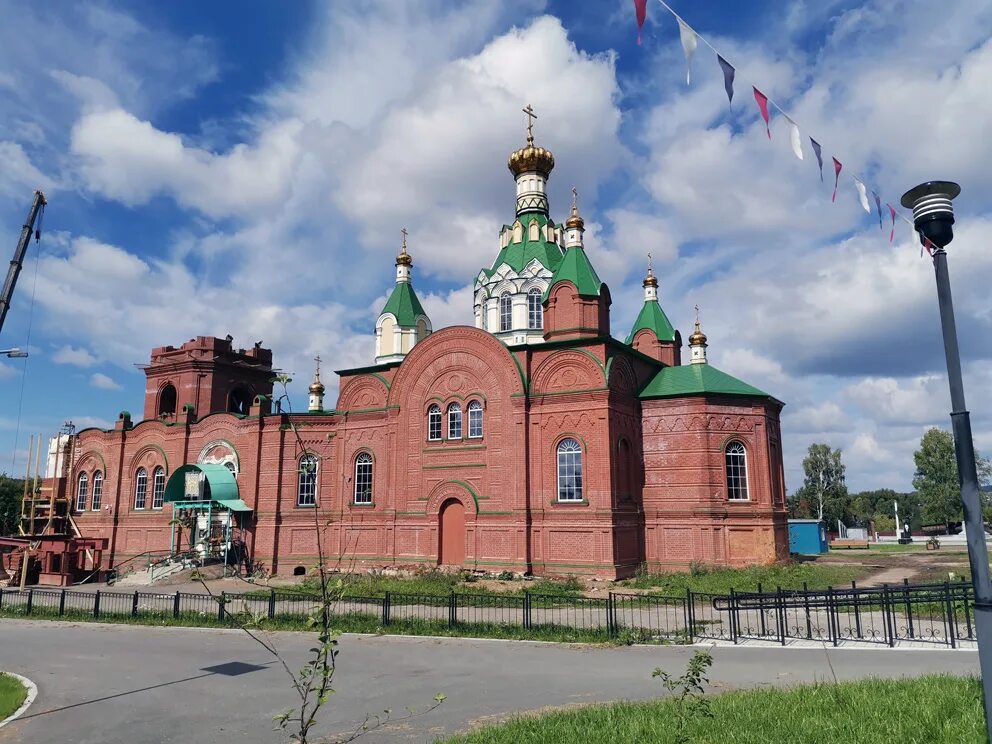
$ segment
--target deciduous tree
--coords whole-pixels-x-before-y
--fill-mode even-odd
[[[961,520],[963,516],[957,465],[952,434],[946,431],[935,427],[928,430],[921,439],[920,448],[913,454],[916,468],[913,483],[919,494],[923,509],[924,521],[933,524],[945,524]],[[992,471],[990,461],[976,454],[980,485],[988,485]]]

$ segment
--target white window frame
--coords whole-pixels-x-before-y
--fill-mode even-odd
[[[373,504],[374,464],[374,459],[369,452],[361,452],[356,456],[354,466],[354,487],[353,498],[355,504]]]
[[[742,442],[735,440],[728,443],[724,449],[725,461],[725,477],[727,488],[727,495],[728,501],[750,501],[750,495],[747,462],[747,450]],[[741,495],[741,487],[743,487],[743,495]],[[730,462],[733,457],[735,462]]]
[[[151,508],[154,510],[161,510],[164,505],[164,498],[166,483],[165,470],[162,466],[158,466],[153,471],[152,481],[153,495]]]
[[[561,440],[556,448],[557,496],[559,502],[568,503],[582,502],[584,498],[583,487],[583,453],[581,444],[574,438],[568,437]],[[571,473],[564,469],[571,467]]]
[[[316,507],[317,503],[318,480],[319,476],[319,460],[314,454],[306,454],[300,458],[298,463],[297,506],[307,508]]]
[[[102,504],[102,492],[104,476],[102,471],[98,470],[94,472],[92,482],[92,490],[90,500],[92,511],[100,511]]]
[[[512,320],[512,295],[508,292],[504,292],[499,299],[499,324],[500,332],[508,332],[512,330],[513,323]]]
[[[86,510],[88,497],[89,475],[85,472],[81,472],[77,479],[77,491],[75,508],[77,512],[82,512]]]
[[[543,328],[543,317],[542,294],[541,290],[537,288],[533,288],[528,293],[528,328],[532,330],[539,330]]]
[[[467,408],[468,428],[468,438],[473,439],[479,439],[484,437],[484,416],[482,403],[477,400],[469,401]]]
[[[452,440],[461,440],[463,433],[463,413],[460,403],[454,402],[447,406],[447,439]]]
[[[427,415],[428,423],[428,441],[441,441],[443,436],[442,412],[439,404],[432,404],[428,409]]]
[[[145,510],[147,497],[147,471],[142,467],[135,472],[135,487],[134,510]]]

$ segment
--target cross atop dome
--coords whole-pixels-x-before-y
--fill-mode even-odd
[[[511,153],[508,162],[508,167],[517,179],[524,174],[536,174],[546,181],[554,167],[554,157],[550,150],[534,145],[533,122],[538,117],[529,103],[522,111],[527,115],[527,142],[526,146]],[[546,197],[545,199],[545,212],[546,210]],[[543,187],[541,191],[543,196]]]

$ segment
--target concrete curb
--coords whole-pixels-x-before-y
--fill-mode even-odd
[[[3,672],[6,674],[20,681],[27,689],[27,694],[23,703],[16,711],[6,718],[0,721],[0,729],[12,722],[24,714],[36,699],[38,692],[36,685],[31,680],[27,678],[12,672]]]

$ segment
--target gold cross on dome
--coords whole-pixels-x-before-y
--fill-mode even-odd
[[[653,262],[652,255],[649,251],[647,254],[648,262],[648,269],[649,273],[653,271]]]
[[[698,329],[699,325],[699,306],[697,303],[695,306],[694,304],[695,316],[695,324]]]
[[[405,227],[401,229],[402,237],[403,235],[402,242],[402,252],[406,254],[407,244],[407,240],[408,232]]]
[[[528,132],[527,136],[528,144],[533,144],[534,139],[532,130],[533,126],[533,120],[537,118],[537,117],[530,103],[522,111],[528,116],[527,132]]]
[[[572,202],[572,212],[576,214],[577,208],[577,188],[573,186],[571,190],[573,199]]]
[[[319,376],[321,358],[319,354],[315,357],[314,361],[316,362],[316,372]]]

